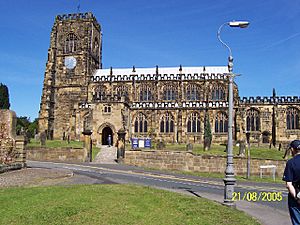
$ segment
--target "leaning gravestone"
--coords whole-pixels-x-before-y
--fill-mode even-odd
[[[24,140],[24,137],[16,136],[16,116],[15,112],[8,110],[0,110],[0,173],[11,168],[17,168],[15,167],[21,168],[25,166]]]

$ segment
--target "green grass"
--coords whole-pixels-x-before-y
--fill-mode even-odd
[[[58,140],[47,140],[46,143],[45,147],[50,148],[83,148],[83,146],[84,142],[80,141],[70,141],[70,143],[66,142],[68,141]],[[33,139],[32,140],[31,138],[30,143],[27,144],[27,147],[41,147],[40,142]],[[100,148],[98,148],[95,146],[93,146],[92,151],[92,159],[94,160],[96,156],[100,151]]]
[[[282,157],[284,153],[283,151],[279,151],[276,149],[270,149],[267,147],[261,147],[251,146],[250,150],[251,156],[251,158],[264,159],[280,160],[284,159]],[[213,145],[210,150],[206,151],[203,150],[203,145],[199,144],[193,144],[193,153],[197,154],[208,155],[215,155],[226,156],[226,151],[225,153],[226,146],[222,145]],[[167,150],[180,151],[186,151],[186,144],[167,144],[165,149]],[[238,146],[234,146],[233,152],[236,157],[239,153],[239,148]],[[246,149],[246,153],[247,155],[247,151]]]
[[[169,225],[213,225],[217,224],[222,225],[228,224],[237,225],[249,225],[260,224],[241,212],[201,198],[191,197],[165,191],[153,189],[148,187],[140,187],[129,185],[83,185],[85,186],[22,188],[18,188],[0,189],[0,200],[1,204],[0,211],[0,224],[15,225],[27,224],[36,225],[41,225],[79,224],[120,225]]]
[[[54,148],[63,147],[61,148],[67,147],[78,148],[82,148],[83,146],[83,142],[81,141],[70,141],[70,143],[66,142],[68,141],[58,140],[47,140],[46,143],[45,147],[50,148]],[[27,144],[28,147],[41,147],[41,145],[39,141],[32,139],[31,138],[30,143]]]
[[[280,177],[276,177],[275,182],[274,179],[270,176],[265,176],[261,178],[258,176],[250,176],[250,179],[248,179],[244,176],[239,175],[235,175],[235,178],[239,181],[247,181],[263,183],[277,183],[284,184],[285,182],[281,180],[281,178]],[[223,173],[213,173],[197,172],[193,172],[177,171],[173,171],[173,172],[181,174],[193,175],[195,176],[211,178],[224,178],[225,174]]]
[[[97,147],[93,146],[92,151],[92,160],[94,160],[95,159],[97,154],[99,153],[101,149]]]

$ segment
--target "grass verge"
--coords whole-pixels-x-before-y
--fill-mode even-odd
[[[254,225],[259,223],[242,212],[235,210],[201,198],[196,198],[160,190],[153,189],[148,187],[141,187],[130,185],[85,185],[83,186],[58,187],[18,188],[0,189],[0,202],[3,203],[0,209],[0,224],[12,224],[16,225],[23,224],[39,225],[54,224],[75,224],[130,225],[194,225],[198,224],[213,225],[218,224],[223,225],[227,224],[238,225]]]
[[[80,141],[70,141],[70,143],[66,142],[68,141],[58,140],[47,140],[46,143],[45,147],[50,148],[83,148],[83,146],[84,142]],[[27,144],[28,147],[41,147],[40,142],[36,140],[32,139],[31,138],[30,143]],[[100,151],[101,149],[95,146],[93,146],[92,151],[92,160],[94,160],[96,156]]]

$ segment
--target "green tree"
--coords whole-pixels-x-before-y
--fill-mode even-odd
[[[210,149],[211,145],[212,138],[211,127],[209,119],[209,116],[206,110],[204,121],[204,149],[205,151]]]
[[[0,84],[0,109],[8,109],[10,108],[9,97],[9,92],[7,86],[1,83]]]

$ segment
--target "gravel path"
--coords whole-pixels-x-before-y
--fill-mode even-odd
[[[73,175],[72,171],[67,170],[49,169],[26,168],[26,169],[12,171],[0,174],[0,188],[4,187],[21,186],[35,186],[50,185],[54,185],[65,181],[71,178]]]
[[[24,168],[26,169],[16,170],[0,174],[0,188],[11,187],[21,187],[25,186],[30,187],[41,186],[62,185],[64,186],[82,184],[111,184],[115,183],[103,178],[87,176],[85,173],[74,172],[70,170],[66,169],[62,169],[54,168],[56,169],[36,168]]]

